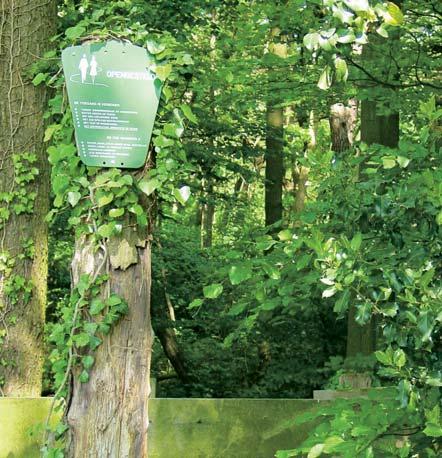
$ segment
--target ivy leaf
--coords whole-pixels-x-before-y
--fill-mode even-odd
[[[117,296],[119,295],[113,294],[106,300],[106,304],[110,307],[114,307],[122,303],[123,302],[121,298],[121,297]]]
[[[38,86],[41,82],[45,81],[46,78],[48,74],[46,73],[38,73],[34,78],[32,81],[32,82],[34,86]]]
[[[96,298],[92,300],[89,310],[89,313],[92,315],[97,315],[105,308],[106,304],[99,298]]]
[[[82,383],[87,383],[89,380],[89,375],[87,371],[85,370],[83,370],[80,375],[79,377],[79,381]]]
[[[109,216],[112,218],[117,218],[123,215],[125,210],[123,209],[125,208],[114,208],[109,211]]]
[[[147,44],[147,48],[150,54],[154,54],[152,55],[158,54],[165,50],[165,45],[161,43],[157,43],[153,41],[148,41]]]
[[[103,225],[102,225],[98,228],[97,233],[101,236],[105,238],[107,238],[111,236],[115,227],[115,225],[113,224],[105,224]]]
[[[52,124],[46,128],[44,136],[44,142],[46,142],[50,140],[56,131],[61,130],[62,126],[59,124]]]
[[[94,362],[94,357],[90,355],[85,355],[87,356],[82,357],[82,364],[85,369],[89,369],[93,366]]]
[[[69,204],[73,207],[78,203],[81,197],[81,194],[77,191],[70,191],[72,192],[68,192],[68,196],[67,197]]]
[[[88,345],[90,340],[90,338],[89,334],[83,332],[78,334],[73,337],[73,340],[77,347],[83,347]]]
[[[172,69],[172,65],[171,64],[167,64],[165,65],[157,66],[155,70],[155,73],[158,78],[162,81],[164,81],[168,78],[171,73]]]
[[[138,183],[138,186],[142,192],[143,192],[148,196],[152,194],[160,185],[160,183],[158,179],[154,178],[146,180],[143,180]]]
[[[98,207],[102,207],[108,204],[113,201],[114,197],[115,196],[111,193],[109,193],[99,197],[97,202],[98,206]]]
[[[81,36],[83,35],[83,34],[86,30],[86,28],[80,25],[75,25],[77,26],[67,28],[65,32],[66,37],[70,40],[75,40]]]
[[[252,274],[252,270],[250,266],[251,265],[246,264],[245,265],[233,266],[230,268],[229,273],[229,278],[231,282],[232,285],[237,285],[250,278],[251,278]]]
[[[206,298],[210,299],[214,299],[218,297],[222,292],[224,287],[220,284],[210,284],[212,285],[205,286],[203,289],[203,293]]]

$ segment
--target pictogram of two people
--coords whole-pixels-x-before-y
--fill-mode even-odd
[[[79,64],[79,68],[81,76],[81,83],[85,83],[87,76],[88,69],[90,66],[90,69],[89,74],[92,79],[92,84],[95,84],[95,77],[97,76],[98,70],[98,64],[94,55],[92,56],[90,64],[89,63],[85,53],[83,55]]]

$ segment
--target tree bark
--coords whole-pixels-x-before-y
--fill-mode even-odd
[[[109,242],[108,247],[110,260],[105,260],[109,277],[107,288],[124,299],[129,307],[129,312],[114,327],[110,335],[104,336],[103,342],[94,353],[95,360],[88,383],[80,383],[74,370],[72,397],[67,417],[69,426],[68,447],[68,456],[74,458],[94,457],[147,458],[148,400],[150,392],[149,379],[152,337],[150,314],[151,262],[151,247],[147,236],[140,239],[136,234],[137,243],[133,243],[134,237],[128,228],[124,237],[134,251],[135,257],[132,264],[123,270],[113,256],[118,250],[118,246],[122,239],[114,239]],[[78,282],[80,275],[94,272],[103,262],[103,251],[96,252],[91,242],[81,238],[77,242],[72,268],[74,285]]]
[[[213,227],[215,212],[215,207],[213,201],[213,187],[210,181],[205,192],[205,198],[206,200],[203,204],[201,208],[201,248],[209,248],[212,246],[213,238]]]
[[[40,396],[41,392],[44,355],[43,332],[46,306],[48,231],[44,220],[49,208],[49,166],[43,140],[45,127],[43,117],[47,99],[47,92],[44,85],[34,86],[29,75],[30,66],[47,50],[50,37],[55,33],[56,1],[36,2],[32,0],[3,0],[0,5],[0,197],[0,316],[0,393],[9,396]],[[23,181],[25,172],[34,176],[28,181]],[[28,153],[34,156],[26,158]]]

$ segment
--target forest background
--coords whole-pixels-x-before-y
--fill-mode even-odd
[[[10,179],[2,179],[2,270],[6,287],[2,291],[0,344],[4,345],[0,381],[3,393],[14,392],[16,386],[8,380],[19,379],[27,361],[11,362],[8,353],[18,341],[41,363],[22,391],[48,395],[65,389],[66,368],[73,358],[65,341],[82,349],[77,376],[86,384],[94,363],[93,351],[100,343],[96,340],[126,313],[125,306],[115,295],[107,303],[95,302],[97,316],[107,306],[110,310],[100,328],[76,327],[74,303],[83,297],[78,283],[71,285],[70,263],[77,249],[88,185],[80,180],[87,171],[80,169],[74,146],[72,120],[67,104],[59,52],[65,47],[89,40],[124,39],[145,46],[157,63],[157,76],[164,82],[162,102],[149,158],[149,170],[138,181],[138,188],[149,200],[149,212],[111,188],[131,187],[121,170],[103,172],[101,183],[110,188],[94,196],[101,219],[95,228],[98,240],[108,240],[119,231],[119,222],[127,212],[136,218],[136,224],[152,229],[152,294],[150,295],[154,334],[151,374],[157,381],[157,394],[164,397],[311,397],[316,388],[397,386],[397,395],[376,407],[372,401],[362,408],[359,431],[350,430],[336,420],[353,414],[349,404],[328,413],[329,423],[303,449],[324,451],[324,438],[339,437],[328,442],[326,453],[341,452],[368,457],[383,447],[382,437],[397,434],[404,439],[392,456],[436,456],[441,435],[439,387],[441,386],[441,301],[442,172],[440,115],[440,43],[441,10],[437,1],[312,0],[262,1],[62,1],[38,5],[43,14],[33,17],[40,30],[37,57],[22,60],[21,77],[14,81],[3,71],[2,110],[4,160],[14,171],[13,193]],[[20,135],[23,123],[15,128],[21,97],[14,97],[17,87],[43,90],[33,103],[46,106],[44,115],[25,129],[35,129],[37,138],[32,146],[8,140]],[[3,51],[13,42],[7,31],[16,13],[18,18],[31,14],[28,1],[2,10]],[[44,278],[30,280],[28,266],[46,263],[45,250],[48,249],[47,297]],[[18,240],[13,228],[25,224],[32,233],[22,239],[15,255],[10,254]],[[48,212],[49,244],[43,228],[40,235],[32,232]],[[52,173],[51,203],[42,196]],[[22,328],[38,325],[29,343]],[[18,57],[3,52],[3,62],[12,62],[12,70]],[[76,286],[81,298],[73,300],[70,287]],[[39,182],[34,196],[24,188]],[[33,288],[40,288],[36,305]],[[38,380],[44,365],[43,387]]]

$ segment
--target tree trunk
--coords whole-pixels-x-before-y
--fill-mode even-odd
[[[163,266],[161,272],[163,291],[163,301],[159,297],[152,301],[152,324],[155,334],[158,338],[165,354],[182,383],[187,384],[189,379],[185,358],[181,348],[178,343],[176,332],[173,323],[176,321],[174,308],[170,297],[167,290],[167,273]],[[162,250],[161,244],[158,241],[158,249]]]
[[[330,126],[332,145],[332,150],[336,153],[338,157],[348,150],[353,142],[355,123],[357,116],[357,103],[351,99],[347,107],[341,103],[334,104],[331,108],[330,119]],[[374,325],[370,322],[362,326],[355,321],[356,309],[353,305],[350,305],[348,315],[347,342],[346,357],[354,357],[359,354],[364,355],[370,355],[374,350]]]
[[[282,219],[283,208],[282,203],[282,197],[284,170],[283,157],[283,121],[284,117],[282,108],[275,108],[269,105],[267,108],[266,119],[266,132],[265,171],[265,222],[266,226],[271,225]]]
[[[46,106],[47,94],[44,85],[34,87],[28,74],[31,65],[47,50],[50,37],[55,33],[56,1],[35,2],[31,0],[3,0],[0,5],[0,196],[0,311],[0,393],[10,396],[41,396],[44,350],[43,335],[46,301],[48,235],[47,226],[44,220],[49,208],[49,166],[43,141],[44,133],[43,112]]]
[[[201,248],[209,248],[212,246],[213,236],[213,227],[215,212],[215,207],[213,201],[213,186],[210,180],[206,186],[202,185],[205,187],[205,201],[201,208]]]
[[[381,115],[377,113],[377,99],[361,101],[361,140],[369,145],[374,143],[379,144],[393,148],[397,147],[399,140],[399,112],[392,112],[386,115]],[[376,321],[373,317],[366,325],[362,326],[358,325],[354,318],[356,311],[354,307],[350,307],[349,312],[347,339],[347,357],[352,357],[358,354],[369,355],[373,353],[376,349]],[[376,55],[376,46],[385,43],[381,37],[373,37],[372,44],[364,46],[363,55],[365,65],[371,63],[375,69],[379,67],[375,64],[384,56],[382,54]],[[388,42],[388,46],[394,47],[398,45],[398,35],[392,33],[391,39]],[[392,74],[382,74],[381,78],[384,80],[397,80],[397,70]],[[401,2],[395,2],[400,6]]]
[[[265,225],[268,226],[273,224],[282,219],[283,211],[282,199],[283,191],[284,167],[283,155],[284,137],[284,111],[282,107],[277,107],[275,101],[270,99],[270,94],[267,102],[266,119],[266,140],[265,163]],[[269,51],[276,56],[283,58],[287,56],[287,46],[282,43],[271,43],[269,47]],[[279,30],[275,28],[271,31],[274,36],[279,34]]]
[[[349,149],[353,142],[355,126],[357,118],[358,105],[356,100],[351,99],[346,107],[343,103],[337,103],[331,106],[329,122],[330,126],[332,145],[332,150],[337,153],[342,153]]]
[[[68,449],[68,456],[77,458],[94,457],[124,457],[147,458],[148,400],[150,389],[149,379],[152,339],[150,316],[151,261],[151,247],[147,237],[139,238],[127,229],[123,239],[111,239],[108,245],[109,259],[104,261],[109,278],[108,291],[115,293],[127,302],[129,309],[128,314],[115,324],[110,335],[104,336],[103,342],[94,353],[95,363],[89,375],[89,381],[82,384],[78,379],[78,370],[74,370],[72,397],[67,417],[69,426]],[[74,285],[84,273],[90,274],[103,264],[103,252],[94,252],[92,243],[85,239],[77,240],[72,268]],[[116,253],[121,253],[119,245],[123,240],[128,242],[133,254],[132,263],[123,270]]]

